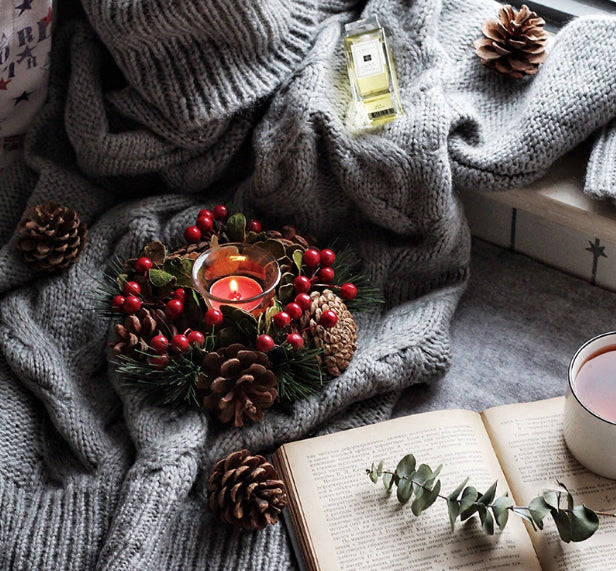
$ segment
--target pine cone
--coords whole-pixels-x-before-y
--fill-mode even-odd
[[[123,324],[116,324],[114,328],[117,340],[110,344],[114,356],[121,354],[135,358],[139,360],[144,360],[148,357],[142,353],[148,350],[151,339],[156,335],[160,334],[159,322],[153,312],[146,308],[142,307],[138,312],[127,316]]]
[[[284,225],[281,229],[281,231],[271,230],[265,231],[268,238],[276,239],[284,243],[285,241],[290,244],[297,244],[305,248],[307,248],[315,244],[315,239],[311,236],[305,237],[297,233],[296,227],[289,225]]]
[[[205,388],[209,391],[203,399],[204,407],[210,411],[218,410],[218,418],[223,423],[233,422],[234,427],[241,427],[247,420],[260,421],[264,416],[263,410],[270,407],[277,396],[277,380],[268,357],[265,353],[247,348],[238,342],[208,353],[204,358],[202,364],[202,375],[197,388]]]
[[[16,246],[23,254],[26,261],[42,271],[53,271],[57,269],[65,269],[77,261],[87,241],[87,228],[85,223],[81,221],[75,211],[63,205],[53,202],[48,202],[28,209],[18,226],[19,239]]]
[[[323,361],[328,372],[335,377],[340,375],[348,366],[356,349],[357,337],[357,327],[353,317],[342,299],[329,289],[325,289],[323,292],[315,291],[311,292],[312,306],[306,310],[300,320],[300,329],[305,330],[303,334],[305,342],[309,345],[322,348],[323,353],[320,357]],[[327,310],[333,310],[339,318],[336,324],[333,328],[325,328],[318,323],[322,313]]]
[[[287,503],[287,499],[284,483],[280,480],[275,467],[262,456],[253,456],[245,449],[233,453],[216,463],[207,483],[207,494],[209,506],[221,521],[246,529],[263,529],[269,524],[277,523],[280,513]]]
[[[533,75],[537,73],[539,65],[546,59],[545,44],[550,34],[543,29],[545,21],[523,4],[518,13],[511,5],[507,5],[499,10],[499,20],[486,20],[481,28],[485,37],[474,41],[473,46],[483,65],[500,73],[520,80],[526,75]]]
[[[167,255],[167,259],[180,258],[188,258],[194,260],[198,258],[200,254],[210,248],[210,238],[213,233],[204,236],[203,239],[195,243],[190,243],[177,247]]]

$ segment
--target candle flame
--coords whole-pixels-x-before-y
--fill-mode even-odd
[[[229,299],[233,299],[237,300],[241,299],[241,295],[238,291],[238,284],[236,280],[235,279],[231,279],[229,283],[230,295]]]

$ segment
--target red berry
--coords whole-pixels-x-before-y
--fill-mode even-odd
[[[128,295],[125,299],[122,305],[123,312],[131,314],[136,313],[141,307],[141,302],[138,297],[132,295]]]
[[[174,291],[172,295],[173,299],[176,299],[182,302],[184,302],[185,301],[186,293],[184,289],[183,288],[179,288]]]
[[[318,278],[320,282],[325,283],[331,283],[334,278],[334,271],[331,267],[327,266],[328,267],[323,267],[319,270],[318,274]]]
[[[193,330],[188,334],[187,339],[188,337],[189,344],[194,345],[201,346],[204,344],[205,340],[205,336],[201,332],[197,330]]]
[[[322,249],[320,252],[320,262],[322,266],[332,266],[334,262],[336,257],[334,252],[330,249]]]
[[[295,320],[300,318],[303,312],[303,311],[299,304],[294,302],[286,304],[285,311],[291,318]]]
[[[215,206],[213,211],[214,217],[217,220],[222,221],[226,219],[228,214],[227,207],[224,205],[220,204],[216,206]]]
[[[262,226],[261,222],[255,219],[253,219],[249,221],[248,226],[248,230],[257,233],[261,232],[262,228]]]
[[[269,352],[274,346],[274,341],[272,337],[266,334],[262,334],[257,337],[256,342],[256,347],[258,351]]]
[[[307,276],[301,275],[295,278],[293,282],[293,286],[296,293],[306,293],[310,290],[312,285],[310,280]]]
[[[213,230],[214,224],[213,218],[203,216],[198,218],[196,222],[196,226],[203,235]]]
[[[291,321],[291,318],[289,314],[283,311],[281,311],[276,314],[272,318],[275,325],[279,328],[283,328],[289,325]]]
[[[333,310],[327,310],[322,313],[318,323],[322,326],[326,328],[332,328],[337,324],[338,320],[338,316]]]
[[[152,260],[146,257],[139,257],[135,263],[135,271],[140,274],[146,274],[153,265]]]
[[[125,299],[124,295],[118,294],[113,297],[111,304],[113,310],[119,312],[123,310],[123,306]]]
[[[171,340],[171,345],[174,350],[181,353],[186,351],[189,346],[189,342],[188,337],[182,334],[176,334]]]
[[[297,303],[303,311],[304,310],[309,309],[312,301],[310,296],[306,293],[299,293],[295,298],[295,303]]]
[[[129,296],[129,295],[133,295],[138,296],[141,292],[141,288],[139,284],[134,281],[130,281],[125,283],[123,290],[124,295]]]
[[[217,309],[211,308],[206,311],[204,316],[205,324],[209,327],[220,325],[223,321],[223,315],[221,311]]]
[[[201,240],[201,235],[202,237],[201,230],[196,226],[190,226],[185,229],[184,234],[184,238],[187,242],[191,243],[195,243]]]
[[[203,209],[199,211],[197,218],[206,217],[213,218],[214,215],[212,211],[208,209]]]
[[[311,268],[317,267],[320,262],[320,252],[315,248],[310,248],[303,253],[302,260],[305,265]]]
[[[165,312],[166,316],[173,320],[182,315],[184,310],[184,306],[182,302],[178,299],[170,299],[165,305]]]
[[[341,286],[340,291],[341,297],[346,300],[351,300],[355,298],[358,292],[357,288],[354,284],[350,283],[346,283]]]
[[[169,358],[167,354],[157,355],[148,357],[147,362],[151,365],[158,369],[163,369],[167,366],[169,362]]]
[[[295,350],[302,348],[304,343],[302,336],[298,333],[289,333],[286,338],[287,343]]]
[[[160,334],[152,338],[150,342],[151,348],[158,353],[163,353],[167,350],[169,343],[168,339],[164,335]]]

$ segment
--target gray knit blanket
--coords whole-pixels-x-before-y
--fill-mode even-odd
[[[82,0],[83,13],[63,20],[54,32],[48,99],[28,134],[24,158],[0,175],[0,562],[1,569],[287,569],[295,565],[283,522],[259,532],[236,531],[216,522],[204,503],[205,483],[214,462],[240,447],[267,454],[286,441],[387,419],[401,391],[414,384],[439,381],[450,360],[449,324],[468,276],[469,233],[456,192],[461,188],[502,190],[538,179],[556,159],[590,136],[596,141],[587,173],[587,192],[598,197],[613,196],[616,173],[613,139],[616,105],[616,19],[579,19],[556,34],[547,59],[535,77],[517,82],[484,68],[471,48],[485,18],[495,18],[499,5],[489,0],[375,0],[364,3],[345,0],[178,0]],[[362,259],[362,272],[383,294],[385,306],[358,316],[359,346],[349,368],[318,395],[284,410],[270,409],[264,420],[239,429],[218,427],[206,413],[151,406],[141,391],[121,384],[108,362],[110,319],[96,311],[91,299],[112,257],[131,257],[154,238],[175,246],[199,210],[222,202],[257,215],[269,228],[285,222],[318,237],[321,244],[350,242]],[[342,24],[374,13],[385,26],[395,58],[405,115],[386,125],[360,134],[351,128],[351,96],[341,44]],[[79,261],[65,272],[39,276],[15,249],[16,227],[26,208],[52,199],[74,208],[89,227],[89,242]]]

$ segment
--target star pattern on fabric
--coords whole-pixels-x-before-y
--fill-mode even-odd
[[[31,10],[32,8],[32,4],[33,0],[22,0],[22,3],[15,7],[16,10],[20,10],[18,16],[21,16],[24,12],[26,10]]]
[[[29,46],[26,46],[26,47],[23,51],[16,54],[18,58],[16,61],[18,65],[19,64],[22,63],[25,59],[29,58],[34,57],[34,53],[33,55],[32,50]]]
[[[46,16],[40,19],[41,20],[38,21],[46,23],[45,24],[46,29],[47,27],[52,21],[52,11],[51,7],[50,7]]]
[[[12,80],[13,79],[9,79],[8,81],[5,81],[3,77],[0,77],[0,90],[7,90],[8,83],[9,84]]]
[[[29,96],[34,92],[30,91],[30,92],[24,90],[19,96],[13,98],[14,102],[14,106],[21,102],[29,101]]]

